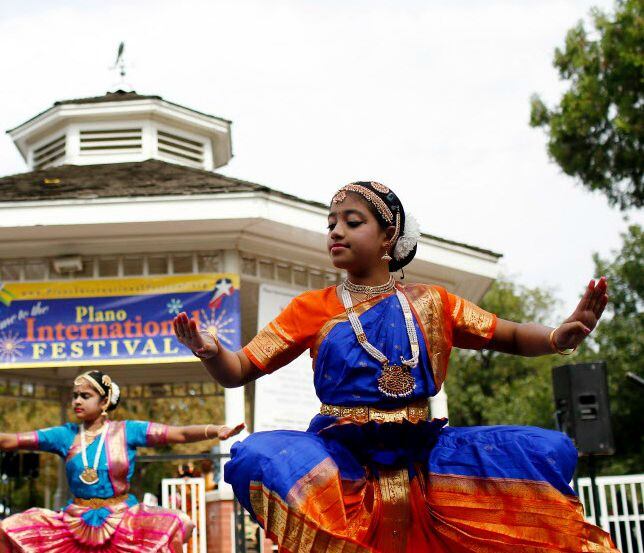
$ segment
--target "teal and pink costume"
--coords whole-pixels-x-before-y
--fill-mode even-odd
[[[161,424],[139,421],[110,421],[106,434],[105,443],[98,462],[98,482],[90,485],[83,483],[79,478],[84,469],[80,447],[75,439],[79,432],[79,424],[69,423],[61,426],[19,434],[19,448],[39,450],[57,454],[65,459],[67,479],[74,498],[65,508],[58,512],[40,508],[33,508],[0,521],[0,553],[19,552],[79,553],[84,552],[114,553],[118,552],[147,553],[179,553],[193,530],[193,523],[181,512],[141,504],[129,492],[129,483],[133,473],[137,447],[165,445],[168,427]],[[100,441],[98,438],[87,446],[87,457],[93,460]]]

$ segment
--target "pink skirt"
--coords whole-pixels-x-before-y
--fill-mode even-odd
[[[72,504],[62,511],[57,512],[40,508],[33,508],[0,521],[0,553],[24,552],[29,553],[87,553],[91,552],[102,553],[128,552],[133,553],[182,553],[182,543],[187,543],[194,528],[189,518],[182,512],[139,504],[130,507],[125,502],[112,506],[100,508],[103,521],[99,526],[91,524],[90,508]]]

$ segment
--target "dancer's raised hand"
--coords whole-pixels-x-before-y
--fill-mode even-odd
[[[562,350],[576,348],[592,331],[596,326],[608,302],[607,285],[607,281],[605,277],[601,277],[597,283],[594,279],[590,281],[583,296],[571,316],[566,319],[556,330],[552,336],[552,340],[557,349]]]
[[[174,318],[173,323],[174,331],[179,341],[187,347],[200,358],[205,359],[213,358],[218,355],[220,349],[217,337],[204,330],[199,329],[195,320],[189,318],[185,312],[181,312]]]
[[[240,433],[245,427],[245,423],[241,423],[232,428],[226,426],[217,426],[217,437],[221,440],[225,440]]]

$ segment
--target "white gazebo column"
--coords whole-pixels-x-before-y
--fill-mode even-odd
[[[236,388],[227,388],[224,390],[225,408],[225,425],[232,427],[245,420],[245,403],[244,386]],[[223,252],[222,272],[240,274],[240,265],[238,252],[235,250],[227,250]],[[232,489],[228,484],[223,481],[223,467],[228,458],[222,458],[221,463],[221,472],[222,478],[219,482],[220,499],[233,499],[233,494]],[[225,454],[230,452],[232,444],[248,436],[248,432],[245,430],[236,437],[220,442],[220,453]]]
[[[430,409],[432,418],[448,418],[448,398],[444,388],[442,388],[436,395],[430,398]]]
[[[54,509],[57,510],[62,509],[67,503],[69,496],[69,485],[68,485],[64,458],[58,458],[57,471],[57,487],[54,494]],[[59,407],[60,405],[60,424],[63,425],[67,422],[67,412],[68,402],[64,395],[60,393]]]

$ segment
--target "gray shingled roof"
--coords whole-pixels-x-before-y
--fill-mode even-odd
[[[13,128],[6,131],[8,133],[34,120],[55,107],[62,105],[87,104],[96,104],[110,102],[128,101],[150,99],[156,99],[177,107],[227,123],[232,125],[232,121],[183,106],[179,104],[166,100],[157,95],[141,95],[133,91],[118,90],[113,92],[107,92],[105,95],[85,98],[63,100],[55,102],[52,107],[46,109],[28,120]]]
[[[261,185],[212,172],[156,160],[149,160],[141,162],[87,165],[64,165],[0,178],[0,206],[5,202],[40,201],[128,197],[172,196],[206,194],[222,194],[236,192],[263,192],[325,209],[329,206],[320,202],[308,200]],[[503,256],[493,251],[423,233],[428,237],[448,244],[455,245],[497,257]]]
[[[231,192],[265,191],[297,199],[293,196],[274,191],[267,187],[204,170],[192,168],[156,160],[149,160],[141,162],[87,165],[64,165],[0,178],[0,196],[3,201],[45,201],[83,198],[136,197],[171,195],[213,194]]]
[[[157,95],[141,95],[133,91],[125,91],[120,89],[113,92],[107,92],[105,95],[93,97],[74,99],[63,100],[54,102],[54,106],[70,104],[81,104],[96,103],[120,101],[125,101],[147,99],[157,99],[162,100],[162,97]]]

